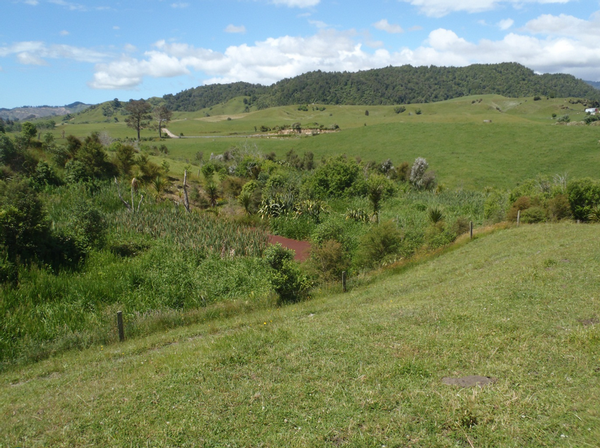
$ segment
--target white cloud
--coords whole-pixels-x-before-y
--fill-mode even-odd
[[[21,42],[15,43],[9,46],[0,47],[0,57],[6,57],[10,55],[16,55],[19,62],[23,64],[32,65],[47,65],[46,59],[69,59],[81,62],[97,63],[105,59],[108,55],[95,50],[67,45],[57,45],[59,44],[48,45],[42,42],[30,41],[28,42]]]
[[[246,29],[245,26],[241,25],[242,26],[234,26],[233,24],[229,24],[225,29],[224,31],[228,33],[242,33],[240,34],[246,33]]]
[[[83,5],[74,3],[67,2],[64,0],[48,0],[49,3],[52,3],[61,6],[65,7],[70,10],[85,11],[88,9]]]
[[[123,48],[125,52],[129,53],[133,53],[137,51],[137,47],[131,44],[127,43],[128,44],[125,44]]]
[[[512,19],[505,19],[498,22],[498,27],[502,30],[504,31],[509,29],[510,28],[514,25],[514,20]]]
[[[399,33],[403,33],[404,31],[400,25],[394,24],[390,24],[387,19],[383,19],[378,22],[376,22],[373,26],[377,29],[390,33],[395,34]]]
[[[16,55],[18,60],[21,64],[28,65],[48,65],[47,62],[42,59],[38,56],[34,54],[27,52],[21,52]]]
[[[22,2],[29,5],[35,6],[39,4],[39,1],[37,0],[23,0]]]
[[[558,3],[563,4],[568,3],[573,0],[398,0],[412,5],[418,7],[421,12],[429,16],[436,17],[441,17],[453,12],[463,11],[471,13],[475,13],[493,9],[503,4],[507,4],[519,7],[526,3],[534,3],[543,4]]]
[[[525,26],[526,30],[534,34],[541,34],[576,37],[584,39],[595,36],[596,37],[600,36],[600,13],[596,13],[592,16],[590,21],[583,20],[569,15],[562,14],[558,16],[547,14],[541,16],[536,19],[529,21]]]
[[[315,6],[320,3],[320,0],[271,0],[271,3],[277,5],[282,5],[286,6],[291,7],[305,8]]]
[[[139,59],[124,56],[117,60],[96,65],[94,79],[89,83],[92,87],[105,89],[134,88],[143,83],[144,77],[169,77],[192,74],[208,79],[205,83],[225,83],[239,81],[268,84],[314,70],[333,71],[355,71],[390,66],[410,65],[463,66],[476,63],[518,62],[539,72],[558,73],[570,73],[584,79],[596,80],[600,71],[600,48],[597,44],[600,27],[595,24],[600,15],[587,21],[568,16],[542,16],[528,23],[522,31],[509,33],[500,40],[469,41],[452,30],[441,28],[432,31],[422,45],[416,48],[402,48],[395,52],[372,45],[368,33],[358,33],[354,30],[342,31],[332,29],[322,30],[309,37],[282,36],[252,43],[229,47],[223,52],[197,47],[184,43],[172,43],[162,40],[155,43],[152,50]],[[13,53],[29,52],[34,55],[42,55],[34,49],[23,48]],[[0,57],[5,49],[0,46]],[[544,34],[540,38],[536,33]]]
[[[89,82],[89,86],[95,89],[130,89],[135,87],[142,83],[144,75],[156,78],[164,78],[182,75],[189,74],[189,71],[181,60],[156,51],[150,51],[145,53],[148,59],[144,60],[140,60],[123,56],[120,60],[111,62],[108,64],[97,64],[93,81]]]
[[[63,30],[58,33],[62,36],[68,36],[70,34],[67,30]]]
[[[317,27],[315,28],[324,29],[329,27],[329,25],[328,24],[322,21],[316,20],[311,20],[307,21],[313,26]]]
[[[171,7],[174,8],[178,8],[183,9],[188,7],[189,5],[189,3],[178,2],[180,3],[175,3],[171,4]]]

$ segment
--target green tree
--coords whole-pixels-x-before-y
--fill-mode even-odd
[[[140,132],[148,126],[152,117],[151,112],[152,108],[151,104],[142,99],[138,100],[134,100],[132,99],[124,106],[129,115],[125,119],[126,124],[137,131],[137,140],[140,141]]]
[[[99,178],[104,176],[110,174],[110,167],[107,159],[107,155],[102,144],[98,133],[94,132],[85,139],[77,154],[77,160],[83,163],[89,176],[93,178]]]
[[[29,122],[26,122],[22,124],[21,129],[21,133],[27,144],[28,146],[30,143],[32,138],[34,138],[37,134],[37,129],[35,125]]]
[[[0,246],[4,247],[9,261],[16,262],[20,259],[25,260],[32,259],[38,254],[48,237],[50,228],[42,202],[27,180],[12,181],[0,188],[0,203]]]

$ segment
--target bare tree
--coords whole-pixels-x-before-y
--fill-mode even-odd
[[[142,99],[138,100],[130,100],[125,106],[126,111],[130,114],[124,119],[128,126],[136,130],[137,132],[137,140],[140,141],[140,131],[148,126],[152,118],[151,114],[152,108],[151,104]]]
[[[155,108],[153,112],[154,118],[158,125],[159,138],[162,138],[162,134],[161,132],[162,128],[166,126],[171,119],[173,113],[166,105],[162,105]]]

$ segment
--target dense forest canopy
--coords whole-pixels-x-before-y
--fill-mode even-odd
[[[269,87],[241,82],[229,84],[216,84],[189,89],[174,95],[168,94],[163,97],[168,107],[178,111],[194,111],[213,106],[240,96],[250,97],[248,104],[261,109],[269,107],[308,103],[316,103],[338,105],[385,105],[436,102],[469,95],[497,94],[509,97],[519,97],[539,95],[554,97],[581,97],[594,100],[600,99],[600,92],[585,82],[567,74],[536,74],[530,69],[516,63],[480,64],[465,67],[413,67],[409,65],[356,72],[331,72],[314,71],[293,78],[281,80]]]

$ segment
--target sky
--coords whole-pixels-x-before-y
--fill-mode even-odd
[[[465,66],[476,63],[518,62],[540,73],[568,73],[585,80],[600,81],[600,0],[88,0],[0,0],[0,108],[47,105],[60,106],[77,101],[93,104],[118,98],[122,101],[172,94],[201,85],[242,81],[267,85],[314,70],[351,72],[389,66]]]

